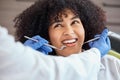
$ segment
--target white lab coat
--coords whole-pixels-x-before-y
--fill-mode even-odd
[[[109,70],[106,70],[106,69],[111,66],[106,66],[110,64],[107,63],[108,60],[110,62],[112,58],[110,56],[106,56],[102,58],[102,64],[100,62],[100,55],[99,51],[95,48],[93,48],[87,51],[83,52],[79,54],[75,54],[68,57],[62,57],[48,56],[43,54],[28,47],[23,46],[21,43],[17,42],[17,43],[15,42],[13,37],[7,34],[6,30],[0,27],[0,80],[115,80],[119,80],[120,68],[119,69],[120,65],[119,61],[114,58],[114,64],[110,63],[117,66],[112,67],[117,69],[112,69],[113,72],[119,71],[118,72],[116,76],[113,76]],[[101,68],[100,65],[102,65],[103,66]],[[116,64],[117,62],[117,65]],[[112,79],[111,78],[112,76]]]
[[[98,49],[94,48],[92,48],[92,49],[79,54],[75,54],[68,57],[61,57],[45,55],[28,47],[23,46],[20,42],[15,42],[13,37],[9,35],[8,35],[6,30],[0,27],[0,80],[97,80],[97,73],[99,72],[100,66],[100,53]]]

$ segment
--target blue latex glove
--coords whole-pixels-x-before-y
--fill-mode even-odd
[[[92,49],[93,47],[99,49],[100,53],[101,53],[101,57],[102,57],[106,54],[108,53],[111,48],[110,39],[109,41],[108,33],[108,29],[104,29],[104,30],[100,36],[99,34],[100,38],[100,39],[97,40],[89,43],[89,45]],[[96,38],[98,35],[95,35]]]
[[[34,49],[44,53],[47,54],[50,52],[52,52],[52,48],[49,47],[43,44],[48,44],[48,41],[38,35],[35,36],[31,38],[38,40],[38,42],[32,41],[34,40],[29,40],[25,41],[24,45],[27,46],[28,46]]]

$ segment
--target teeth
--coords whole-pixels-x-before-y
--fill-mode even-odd
[[[70,39],[72,40],[66,40],[62,42],[64,43],[72,43],[76,41],[76,39]]]

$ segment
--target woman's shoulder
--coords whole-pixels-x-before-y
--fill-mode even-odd
[[[112,55],[107,54],[107,55],[104,56],[101,60],[102,65],[106,68],[104,69],[107,69],[111,72],[118,73],[120,76],[120,59]]]
[[[120,59],[112,55],[107,54],[107,55],[104,56],[101,60],[101,61],[104,65],[105,63],[110,64],[119,64],[120,66]]]
[[[108,69],[110,71],[114,72],[118,72],[120,75],[120,59],[112,55],[107,54],[107,55],[104,56],[101,60],[102,65],[106,68],[104,69]]]
[[[104,56],[101,60],[101,68],[99,74],[99,76],[97,76],[101,79],[99,80],[120,80],[120,59],[114,56],[108,54]]]

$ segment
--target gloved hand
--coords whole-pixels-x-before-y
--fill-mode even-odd
[[[52,48],[49,47],[43,44],[48,44],[48,41],[38,35],[35,36],[31,38],[38,40],[38,42],[32,41],[34,40],[29,40],[25,41],[24,45],[27,46],[28,46],[34,49],[44,53],[47,54],[50,52],[52,52]]]
[[[102,57],[106,54],[108,53],[111,48],[110,39],[109,41],[108,33],[108,29],[104,29],[101,35],[98,36],[100,36],[100,39],[97,40],[89,43],[89,45],[92,49],[93,47],[99,49],[100,53],[101,53],[101,57]],[[98,35],[94,36],[97,37]]]

